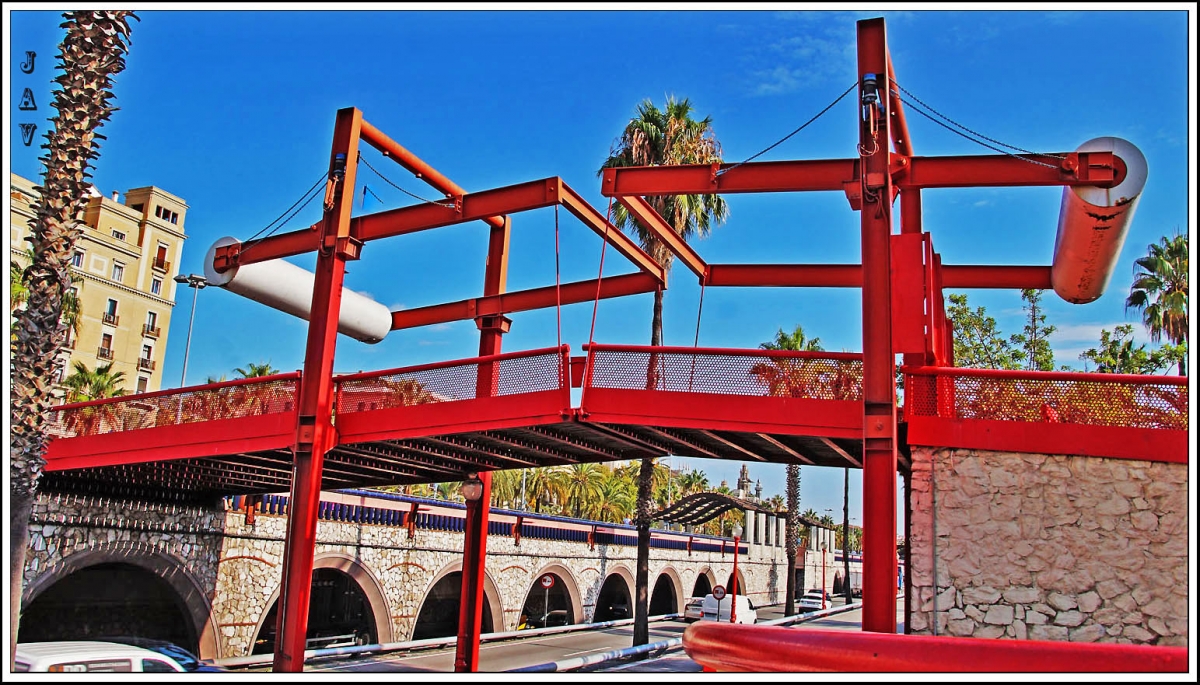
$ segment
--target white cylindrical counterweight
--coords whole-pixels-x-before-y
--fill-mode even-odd
[[[205,256],[204,270],[208,285],[218,286],[275,309],[309,320],[315,279],[314,274],[281,259],[238,266],[219,273],[212,267],[217,248],[239,242],[231,237],[225,237],[216,241]],[[343,288],[338,324],[338,332],[366,343],[376,343],[382,340],[391,329],[391,312],[383,305],[363,295]]]
[[[1147,178],[1147,165],[1144,155],[1131,143],[1118,137],[1099,137],[1086,142],[1078,148],[1077,152],[1111,152],[1125,162],[1128,173],[1120,184],[1110,188],[1087,186],[1064,187],[1052,264],[1051,279],[1055,293],[1069,302],[1080,304],[1092,302],[1102,295],[1111,278],[1139,198]]]

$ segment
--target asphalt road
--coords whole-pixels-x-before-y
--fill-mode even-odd
[[[578,631],[554,635],[541,635],[481,644],[480,649],[480,672],[497,672],[629,647],[632,641],[632,625],[606,629]],[[350,658],[323,660],[305,665],[305,671],[318,672],[410,672],[453,673],[454,650],[451,648]],[[656,622],[650,626],[650,642],[657,642],[682,636],[688,624],[681,620]],[[821,619],[821,625],[858,630],[858,612],[846,614]],[[757,608],[758,619],[764,621],[782,617],[783,606]],[[681,661],[680,668],[649,668],[644,670],[693,670]],[[269,672],[269,667],[247,669],[251,672]],[[834,606],[844,605],[844,598],[834,598]],[[675,663],[667,660],[659,666]],[[695,664],[684,656],[684,661]]]

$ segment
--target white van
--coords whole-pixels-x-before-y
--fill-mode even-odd
[[[17,644],[14,672],[58,672],[63,673],[114,672],[174,673],[186,671],[174,659],[148,649],[110,642],[90,641],[65,641]]]
[[[704,599],[702,606],[701,620],[707,620],[729,622],[734,599],[727,594],[721,601],[716,600],[712,594],[707,594]],[[746,595],[737,595],[736,624],[753,624],[757,622],[757,613]]]

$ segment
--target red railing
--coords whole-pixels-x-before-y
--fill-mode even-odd
[[[492,379],[490,397],[497,397],[552,390],[560,390],[568,384],[569,347],[561,347],[509,353],[335,377],[336,412],[342,414],[398,407],[476,399],[479,380],[490,372]]]
[[[937,367],[905,368],[906,379],[904,409],[906,417],[929,417],[1159,429],[1188,430],[1188,387],[1186,377],[1060,372],[1012,371]]]
[[[221,382],[212,384],[123,396],[54,407],[50,433],[56,437],[79,437],[222,419],[291,412],[295,409],[300,373],[291,373]]]
[[[682,641],[688,655],[708,670],[731,672],[893,672],[907,673],[936,672],[1051,673],[1100,672],[1188,673],[1188,648],[1141,645],[945,637],[762,626],[744,626],[702,621],[687,628]]]
[[[862,355],[857,353],[813,352],[736,349],[610,345],[592,344],[583,346],[588,353],[584,377],[584,393],[590,387],[600,388],[815,399],[862,401]]]

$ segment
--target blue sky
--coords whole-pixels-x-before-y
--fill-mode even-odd
[[[855,21],[879,12],[758,10],[664,11],[378,11],[233,11],[229,4],[202,11],[146,10],[132,28],[132,47],[93,179],[102,193],[156,184],[189,203],[183,270],[199,273],[206,248],[223,235],[247,239],[291,205],[326,168],[335,110],[348,105],[470,192],[557,175],[603,212],[596,171],[641,99],[662,103],[667,94],[690,98],[700,116],[710,115],[728,162],[741,161],[779,140],[830,103],[855,81]],[[1082,367],[1077,354],[1096,343],[1100,329],[1138,320],[1122,308],[1136,258],[1161,236],[1191,227],[1189,137],[1189,28],[1195,18],[1175,4],[1172,11],[884,11],[898,82],[942,114],[991,138],[1032,151],[1068,151],[1094,136],[1118,135],[1135,143],[1148,159],[1149,179],[1107,294],[1088,306],[1045,298],[1057,363]],[[859,220],[840,193],[729,196],[730,220],[696,247],[709,262],[859,262]],[[936,189],[924,193],[925,224],[946,264],[1049,264],[1062,189]],[[395,309],[463,299],[481,293],[487,229],[476,223],[367,244],[362,260],[350,265],[345,284]],[[860,293],[850,289],[713,289],[706,291],[699,341],[702,346],[751,348],[798,323],[832,350],[861,351]],[[192,385],[254,361],[290,371],[302,367],[306,323],[211,287],[199,293],[188,372]],[[394,332],[374,347],[339,337],[337,371],[371,370],[475,355],[478,335],[470,321]],[[61,33],[57,12],[16,11],[9,15],[10,90],[34,89],[41,132],[49,115],[51,65]],[[554,283],[554,213],[549,209],[515,216],[509,286],[514,290]],[[855,155],[855,106],[849,96],[816,122],[760,160],[842,158]],[[651,295],[601,302],[596,323],[597,342],[648,343]],[[695,279],[680,266],[670,278],[664,326],[666,344],[692,345],[700,290]],[[601,241],[564,211],[561,218],[563,282],[596,277]],[[921,155],[993,154],[908,110],[914,150]],[[517,313],[505,350],[532,349],[556,344],[555,311]],[[192,292],[179,292],[171,324],[163,384],[179,384]],[[802,497],[814,510],[841,509],[841,472],[806,467]],[[1010,334],[1022,326],[1019,292],[967,291]],[[383,202],[368,197],[362,213],[413,203],[363,166],[358,176]],[[592,305],[564,307],[562,339],[576,350],[587,341]],[[363,154],[394,183],[425,198],[435,192],[371,150]],[[9,146],[11,171],[35,180],[41,172],[35,147]],[[767,495],[783,492],[782,466],[752,466]],[[734,482],[739,464],[695,461],[713,480]],[[305,227],[320,217],[315,201],[283,230]],[[853,471],[851,517],[861,519],[861,473]],[[38,69],[31,77],[15,69],[30,49],[38,53]],[[610,253],[605,276],[633,270]],[[9,140],[20,140],[15,115]],[[311,269],[311,256],[294,262]]]

